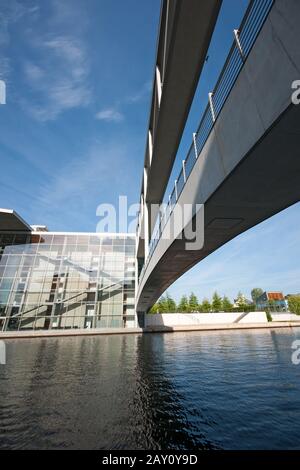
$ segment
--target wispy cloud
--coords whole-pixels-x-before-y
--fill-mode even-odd
[[[86,106],[90,103],[91,95],[91,91],[88,85],[89,65],[86,51],[83,42],[76,38],[76,40],[71,36],[59,36],[41,41],[39,45],[39,49],[41,53],[39,63],[25,62],[24,67],[25,76],[31,88],[36,94],[38,98],[35,104],[25,102],[26,106],[32,116],[41,121],[53,120],[63,112],[73,108]]]
[[[9,28],[10,24],[15,23],[27,12],[27,8],[20,2],[16,0],[11,0],[6,2],[2,2],[0,9],[0,44],[2,47],[7,45],[10,41],[10,37]]]
[[[141,88],[132,94],[128,96],[124,101],[130,104],[134,104],[139,102],[146,98],[149,94],[152,86],[151,81],[147,81],[147,82],[143,84]]]
[[[31,62],[25,62],[24,67],[24,69],[25,75],[31,83],[38,82],[39,82],[45,78],[45,71],[38,65]]]
[[[0,77],[8,83],[13,70],[23,70],[19,77],[18,87],[13,83],[11,88],[13,92],[10,96],[14,101],[19,103],[25,111],[39,121],[55,120],[62,112],[70,109],[87,106],[91,101],[92,92],[90,84],[90,55],[87,45],[86,35],[88,31],[89,19],[83,2],[74,2],[70,0],[50,0],[46,3],[35,0],[28,0],[24,3],[20,0],[7,0],[0,3]],[[14,45],[15,49],[21,47],[22,53],[18,55],[10,50],[13,34],[16,38]],[[37,21],[47,14],[47,21]],[[22,90],[26,86],[26,93]]]
[[[96,119],[109,122],[113,122],[118,123],[124,120],[124,115],[119,111],[115,108],[107,108],[100,111],[95,115]]]
[[[11,56],[8,54],[7,49],[11,42],[11,34],[10,30],[11,26],[15,24],[22,18],[27,14],[30,14],[30,11],[35,7],[27,7],[20,2],[16,0],[10,0],[5,2],[0,2],[0,70],[0,79],[5,79],[8,84],[9,81],[12,67],[11,66]]]
[[[116,105],[105,108],[96,113],[95,116],[96,119],[109,122],[120,123],[125,119],[125,115],[123,111],[120,111],[121,108],[127,105],[133,105],[138,103],[145,99],[149,95],[151,88],[151,82],[148,81],[142,85],[140,89],[133,93],[127,96],[122,100],[119,101]]]
[[[126,194],[131,176],[124,173],[122,162],[129,161],[132,154],[131,144],[121,145],[112,140],[92,142],[84,154],[80,154],[67,163],[61,165],[59,171],[53,173],[49,180],[40,184],[37,188],[31,209],[35,222],[39,223],[38,218],[41,214],[49,226],[58,229],[65,226],[75,226],[79,222],[89,228],[94,220],[94,229],[96,229],[97,222],[96,217],[96,208],[101,203],[114,202],[106,199],[112,186],[118,188],[121,194]]]

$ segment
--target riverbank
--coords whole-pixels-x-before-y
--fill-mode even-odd
[[[296,322],[290,322],[284,321],[282,322],[275,322],[238,324],[212,324],[190,325],[183,325],[170,327],[168,326],[149,326],[145,328],[109,328],[103,329],[53,330],[23,331],[12,331],[0,332],[0,339],[13,339],[30,338],[53,337],[87,336],[110,335],[144,334],[153,333],[191,332],[196,331],[211,331],[234,330],[289,328],[300,327],[300,321]]]

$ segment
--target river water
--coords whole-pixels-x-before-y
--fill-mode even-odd
[[[7,364],[0,367],[0,449],[170,449],[174,450],[229,449],[300,449],[300,365],[294,365],[291,359],[293,341],[300,338],[300,329],[286,329],[179,333],[12,340],[6,341]]]

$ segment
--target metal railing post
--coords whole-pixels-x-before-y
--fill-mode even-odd
[[[177,184],[177,180],[176,178],[174,185],[175,191],[175,196],[177,202],[178,197]]]
[[[186,183],[186,175],[185,164],[185,160],[182,160],[182,167],[183,175],[184,183]]]
[[[215,113],[213,102],[213,94],[211,91],[208,95],[210,108],[213,122],[215,122],[216,118]]]
[[[236,44],[238,50],[240,54],[242,61],[246,60],[245,59],[245,58],[241,44],[239,35],[239,31],[238,29],[234,29],[233,31]]]
[[[198,157],[197,141],[196,139],[197,135],[196,133],[195,133],[193,133],[193,142],[195,154],[196,160]]]

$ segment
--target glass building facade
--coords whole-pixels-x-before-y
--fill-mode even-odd
[[[134,301],[135,297],[135,236],[127,234],[99,234],[42,232],[20,233],[0,233],[0,331],[22,330],[132,327],[136,326]]]

